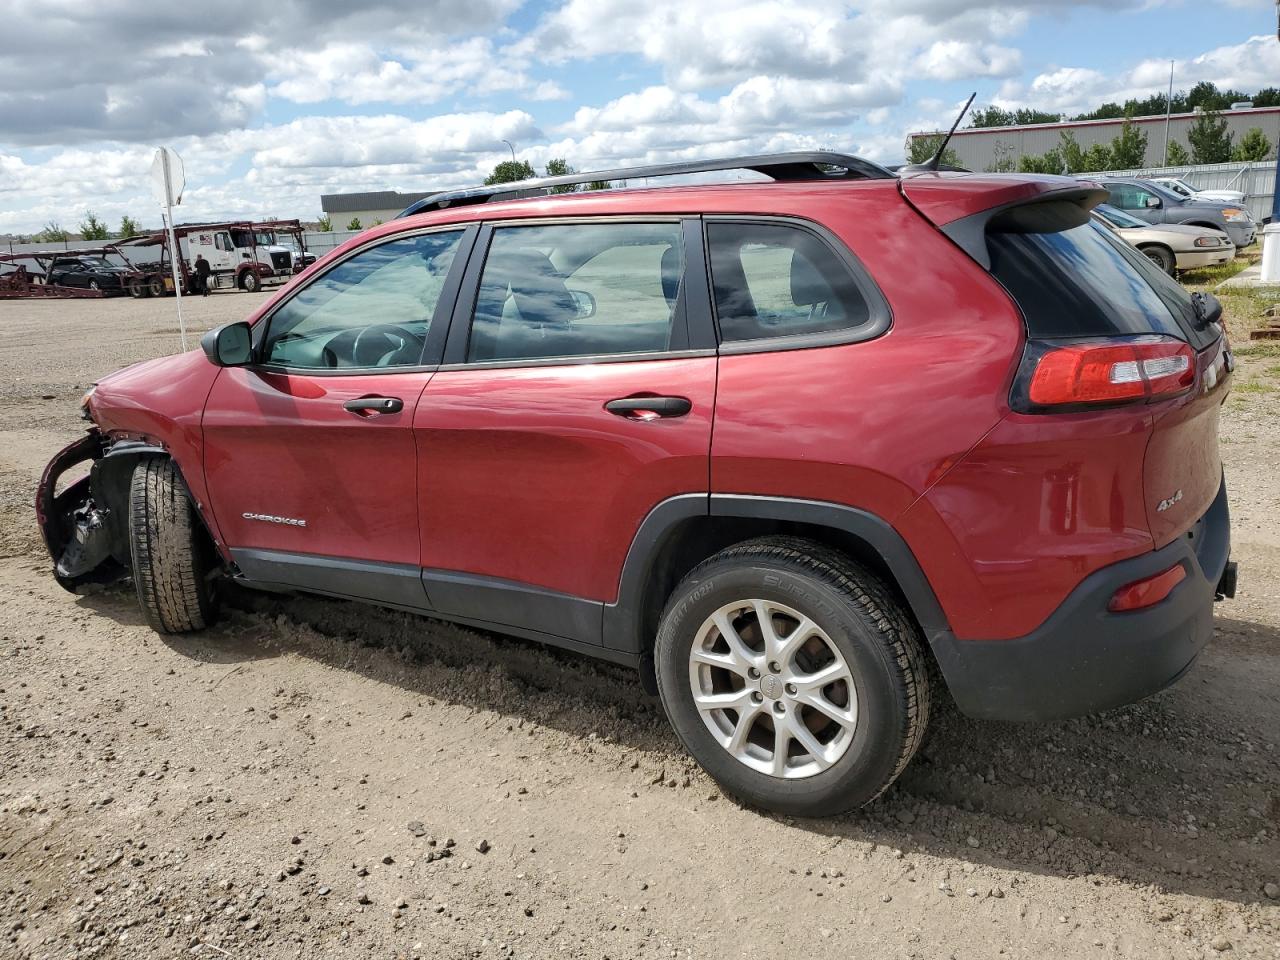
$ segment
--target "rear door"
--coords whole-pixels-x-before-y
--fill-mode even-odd
[[[428,385],[413,417],[419,452],[419,488],[424,576],[432,607],[453,617],[514,627],[592,644],[602,643],[602,606],[616,597],[623,560],[641,522],[656,505],[673,496],[706,494],[716,371],[697,222],[650,220],[501,225],[484,229],[453,320],[444,365]],[[698,281],[683,282],[687,263]]]
[[[416,607],[426,605],[419,576],[417,465],[412,423],[419,396],[434,372],[465,257],[475,231],[455,228],[392,237],[353,252],[293,292],[255,329],[256,365],[223,370],[212,387],[203,418],[206,480],[217,522],[237,563],[249,578]]]

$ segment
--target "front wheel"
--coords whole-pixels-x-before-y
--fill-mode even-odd
[[[746,803],[785,814],[826,817],[872,801],[894,782],[917,750],[927,727],[930,703],[929,678],[917,627],[881,581],[839,552],[796,537],[766,537],[736,545],[710,558],[688,574],[672,595],[660,622],[655,661],[660,696],[676,733],[695,758],[725,790]]]
[[[1141,248],[1141,252],[1164,272],[1173,277],[1176,271],[1176,261],[1174,255],[1169,249],[1159,246],[1148,246]]]
[[[261,281],[257,274],[251,270],[247,270],[242,274],[241,281],[241,286],[244,291],[252,293],[260,289],[261,285]]]
[[[212,549],[199,524],[175,464],[167,458],[151,456],[140,459],[132,475],[129,506],[129,528],[133,578],[138,599],[149,625],[158,632],[168,634],[200,630],[213,623],[218,609],[213,576],[218,568]]]

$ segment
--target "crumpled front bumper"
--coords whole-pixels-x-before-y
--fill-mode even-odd
[[[54,564],[54,575],[57,582],[71,592],[84,583],[112,583],[127,573],[127,566],[120,556],[124,518],[115,516],[95,495],[93,472],[77,480],[58,493],[58,482],[68,472],[88,461],[98,462],[105,454],[106,442],[96,428],[60,451],[46,466],[37,489],[35,504],[38,524],[46,547]]]

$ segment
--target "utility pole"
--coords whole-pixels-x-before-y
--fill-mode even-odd
[[[1163,166],[1168,167],[1171,109],[1174,68],[1174,60],[1170,60],[1170,76],[1166,106],[1166,122],[1164,134],[1164,149]],[[1277,4],[1280,5],[1280,0],[1277,0]]]
[[[509,147],[511,154],[511,158],[513,164],[517,162],[514,147],[510,141],[504,139],[500,141]],[[1276,1],[1280,4],[1280,0]]]

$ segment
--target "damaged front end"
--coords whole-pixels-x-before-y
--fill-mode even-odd
[[[127,487],[130,464],[123,458],[113,458],[108,454],[115,452],[110,442],[94,427],[86,435],[62,450],[46,465],[36,495],[37,518],[46,547],[54,563],[54,577],[61,586],[73,592],[81,585],[112,583],[129,576],[130,555],[127,531]],[[58,492],[59,479],[85,462],[91,462],[90,472]]]

